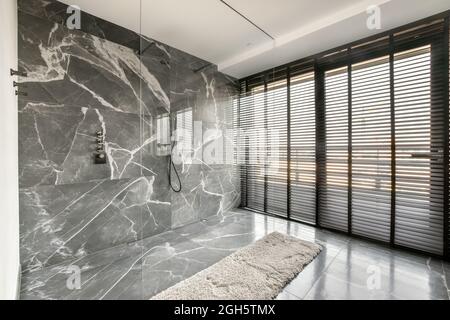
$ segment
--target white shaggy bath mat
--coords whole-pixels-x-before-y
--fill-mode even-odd
[[[240,250],[207,269],[153,297],[152,300],[268,300],[275,299],[282,291],[322,250],[321,246],[279,233],[272,233],[253,244]]]

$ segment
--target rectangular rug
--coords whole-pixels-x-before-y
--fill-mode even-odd
[[[212,266],[185,280],[155,296],[151,300],[271,300],[276,298],[282,291],[322,250],[321,246],[313,243],[300,240],[294,237],[275,232],[267,236],[253,244],[236,252]]]

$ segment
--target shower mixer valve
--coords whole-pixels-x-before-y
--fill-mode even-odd
[[[106,164],[107,162],[107,155],[105,151],[105,137],[103,129],[100,130],[96,132],[96,140],[97,144],[95,156],[95,164]]]

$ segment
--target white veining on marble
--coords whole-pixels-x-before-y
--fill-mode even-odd
[[[239,180],[230,167],[208,164],[203,158],[203,151],[208,145],[221,137],[220,129],[225,122],[223,116],[224,99],[234,88],[233,80],[227,80],[213,68],[198,73],[191,69],[201,60],[147,38],[152,47],[141,58],[134,49],[81,31],[70,31],[61,24],[54,24],[61,17],[50,8],[47,13],[47,1],[37,0],[43,7],[24,7],[24,1],[18,0],[26,14],[19,17],[19,56],[20,68],[27,72],[28,96],[19,98],[20,135],[22,139],[20,172],[21,192],[21,258],[25,275],[70,261],[78,262],[109,248],[136,241],[216,215],[225,221],[224,213],[239,203]],[[169,113],[176,103],[176,109],[190,107],[194,119],[216,132],[192,149],[198,164],[182,163],[182,176],[183,192],[176,195],[170,191],[167,181],[167,158],[155,155],[156,135],[155,118],[164,113]],[[108,165],[94,165],[96,131],[103,127]],[[185,275],[201,261],[194,258],[184,261],[185,269],[179,273],[173,271],[172,276]],[[105,38],[115,30],[105,30],[93,20],[92,31]],[[84,283],[106,275],[94,272]],[[120,43],[136,43],[135,39],[121,39]],[[41,290],[41,297],[51,298],[51,294]],[[210,250],[202,246],[192,252]],[[88,31],[90,26],[83,25],[83,29]]]

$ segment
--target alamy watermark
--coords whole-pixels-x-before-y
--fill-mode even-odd
[[[367,20],[367,28],[370,30],[379,30],[382,28],[381,13],[381,8],[376,5],[372,5],[368,7],[366,11],[369,16]]]
[[[66,281],[66,288],[72,291],[75,290],[80,290],[81,288],[81,268],[75,265],[72,265],[67,267],[65,271],[69,275]]]
[[[70,5],[67,9],[67,14],[71,15],[67,18],[66,23],[66,25],[69,30],[80,30],[81,28],[81,10],[79,6],[74,5]]]
[[[367,269],[367,274],[369,275],[366,282],[368,290],[372,291],[381,289],[381,276],[382,272],[380,267],[375,265],[370,265]]]

